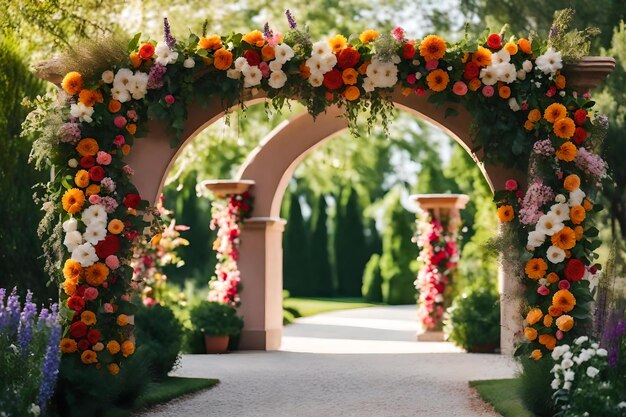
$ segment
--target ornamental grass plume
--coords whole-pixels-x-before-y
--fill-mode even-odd
[[[103,72],[112,68],[122,62],[126,61],[128,58],[127,52],[128,38],[119,34],[114,34],[94,39],[87,39],[76,42],[59,58],[58,67],[60,74],[66,74],[72,72],[76,72],[80,74],[85,82],[99,80]]]

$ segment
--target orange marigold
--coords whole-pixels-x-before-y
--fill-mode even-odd
[[[518,53],[518,46],[514,43],[513,42],[509,42],[504,45],[503,49],[507,51],[512,56]]]
[[[95,315],[92,311],[86,310],[82,312],[80,316],[82,321],[85,325],[90,326],[96,323],[96,317]]]
[[[92,138],[85,138],[80,140],[76,147],[77,152],[82,156],[92,156],[96,155],[99,150],[99,146],[96,140]]]
[[[110,354],[111,353],[113,355],[117,354],[120,350],[121,347],[120,346],[119,342],[115,341],[116,340],[112,340],[107,343],[106,347]]]
[[[213,34],[207,37],[201,37],[197,45],[197,49],[217,50],[222,47],[222,41],[220,36],[216,34]]]
[[[528,260],[525,266],[525,272],[529,278],[534,279],[539,279],[544,277],[546,273],[548,267],[546,262],[541,258],[533,258]]]
[[[77,344],[75,340],[70,338],[63,338],[60,342],[60,349],[62,353],[72,353],[77,351]]]
[[[552,284],[557,282],[561,279],[560,278],[555,272],[552,272],[548,274],[546,278],[549,284]]]
[[[553,245],[562,249],[570,249],[574,247],[576,243],[576,239],[574,231],[568,226],[564,226],[560,231],[552,235],[551,240]]]
[[[62,283],[62,284],[64,292],[69,296],[71,296],[75,294],[78,285],[76,281],[66,280]]]
[[[131,146],[128,144],[124,144],[121,149],[124,156],[127,156],[131,151]]]
[[[261,47],[264,45],[265,41],[262,33],[258,30],[255,30],[248,33],[243,36],[242,40],[249,44],[254,46]]]
[[[576,226],[574,229],[574,230],[577,242],[578,241],[582,240],[582,239],[584,235],[584,230],[582,226]]]
[[[570,162],[574,160],[577,154],[577,149],[575,145],[571,141],[567,141],[559,147],[556,152],[556,155],[558,159],[568,162]]]
[[[529,131],[533,130],[535,127],[534,123],[529,120],[526,120],[524,124],[524,128]]]
[[[567,110],[563,104],[557,103],[553,103],[546,108],[544,112],[544,117],[547,121],[551,123],[555,123],[556,121],[566,117],[567,115]]]
[[[109,273],[109,269],[104,263],[98,262],[88,267],[85,271],[85,281],[90,285],[95,287],[99,286],[106,281]]]
[[[88,186],[90,181],[90,179],[88,171],[81,169],[76,174],[74,178],[75,185],[80,188],[84,188]]]
[[[503,205],[499,207],[498,206],[497,212],[498,218],[500,222],[509,222],[513,220],[514,216],[514,211],[512,206],[508,205]]]
[[[342,35],[338,34],[328,40],[328,43],[334,53],[337,53],[343,49],[347,46],[347,39]]]
[[[548,311],[549,315],[553,317],[557,317],[563,314],[563,311],[559,308],[553,305],[549,307]]]
[[[499,96],[504,99],[508,99],[510,97],[511,91],[510,87],[506,86],[500,86],[498,90]]]
[[[571,138],[574,134],[576,127],[574,122],[570,117],[566,117],[556,121],[553,126],[553,130],[556,135],[560,138],[567,139]]]
[[[67,259],[64,264],[63,271],[63,275],[66,280],[77,282],[81,276],[83,271],[81,264],[77,261],[72,259]]]
[[[122,356],[127,357],[133,354],[135,350],[135,346],[133,342],[129,340],[127,340],[122,343],[121,348]]]
[[[574,191],[575,189],[579,188],[581,183],[580,178],[579,176],[575,174],[571,174],[566,177],[564,181],[564,188],[568,191]]]
[[[429,88],[434,91],[439,92],[443,91],[447,86],[449,82],[449,76],[447,72],[441,69],[436,69],[430,72],[426,78],[427,83]]]
[[[273,47],[269,45],[264,45],[261,51],[261,53],[263,61],[269,61],[275,58],[275,51]]]
[[[482,84],[479,78],[473,78],[469,83],[468,85],[470,90],[472,91],[476,91],[480,88]]]
[[[531,341],[535,340],[537,338],[538,334],[537,330],[531,327],[526,327],[524,330],[524,334],[527,339]]]
[[[472,58],[472,62],[473,62],[480,67],[486,67],[491,64],[492,60],[492,54],[490,50],[479,45],[477,51],[473,53]]]
[[[531,352],[530,357],[536,361],[540,360],[543,356],[543,355],[540,349],[536,349]]]
[[[73,71],[66,74],[63,79],[61,85],[64,91],[68,94],[72,96],[78,94],[82,90],[84,83],[82,76],[80,73]]]
[[[114,363],[110,363],[107,367],[108,372],[112,375],[116,375],[120,372],[120,368],[118,364]]]
[[[353,68],[348,68],[342,71],[342,79],[345,85],[353,85],[357,83],[358,79],[358,72]]]
[[[88,107],[92,107],[97,102],[99,97],[100,97],[97,91],[86,89],[82,89],[79,94],[79,98],[78,101],[82,103],[86,106]]]
[[[593,209],[593,205],[589,199],[585,198],[583,201],[583,207],[584,207],[586,211],[590,211]]]
[[[551,326],[553,323],[553,318],[550,314],[546,314],[543,319],[543,323],[545,327],[551,327]]]
[[[84,194],[82,190],[75,188],[66,191],[62,198],[62,205],[64,210],[70,214],[75,214],[81,210],[85,202],[85,198]]]
[[[86,196],[88,197],[92,195],[100,193],[101,187],[95,184],[92,184],[88,186],[85,191]]]
[[[538,109],[534,109],[530,111],[528,115],[528,120],[534,123],[535,123],[541,120],[541,113]]]
[[[126,130],[132,135],[134,135],[135,134],[137,129],[137,125],[133,123],[129,123],[126,127]]]
[[[109,102],[107,107],[109,112],[114,113],[116,113],[120,111],[122,106],[120,102],[118,100],[112,99]]]
[[[138,68],[142,63],[142,59],[140,55],[136,52],[132,52],[129,54],[129,58],[131,63],[134,68]]]
[[[554,307],[566,313],[571,311],[576,305],[576,300],[573,294],[568,290],[563,289],[556,292],[553,296],[552,303]]]
[[[543,334],[539,336],[539,343],[543,345],[549,350],[553,350],[556,346],[556,339],[553,335]]]
[[[116,322],[117,324],[122,327],[127,325],[129,324],[129,320],[128,316],[124,314],[119,314],[116,320]]]
[[[81,355],[81,361],[85,364],[89,364],[96,363],[98,362],[97,358],[97,354],[93,351],[88,349],[84,351]]]
[[[543,316],[543,312],[538,308],[533,308],[527,313],[526,320],[527,324],[531,326],[539,322]]]
[[[116,235],[122,232],[124,228],[124,224],[121,220],[117,219],[114,219],[109,222],[107,229],[109,232]]]
[[[421,56],[427,61],[435,61],[440,59],[444,57],[446,50],[446,46],[445,42],[443,38],[435,35],[427,35],[422,41],[419,46],[419,51]]]
[[[561,75],[558,75],[555,79],[555,84],[558,89],[564,89],[566,85],[566,80],[565,76]]]
[[[562,315],[556,320],[556,324],[560,331],[567,332],[573,328],[574,324],[574,318],[569,315]]]
[[[585,220],[586,216],[586,211],[582,205],[575,205],[577,206],[573,206],[570,210],[570,219],[572,223],[577,225],[582,223]]]
[[[531,54],[532,52],[531,42],[524,38],[522,38],[517,41],[517,44],[522,51],[522,52],[526,54]]]
[[[351,85],[346,88],[344,92],[344,96],[347,100],[352,101],[357,100],[360,96],[360,91],[358,87],[357,86]]]
[[[366,44],[371,42],[375,40],[379,37],[379,33],[375,30],[370,29],[364,31],[359,35],[359,39],[361,43]]]
[[[215,52],[214,57],[214,65],[216,69],[221,70],[228,70],[232,64],[233,60],[233,57],[231,52],[223,48],[221,48]]]

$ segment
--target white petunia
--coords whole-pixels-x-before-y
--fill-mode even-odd
[[[398,77],[397,79],[398,70],[397,66],[392,62],[384,62],[375,58],[367,68],[366,73],[367,77],[371,79],[375,86],[379,88],[386,88],[393,87],[397,83]]]
[[[227,77],[233,79],[237,80],[240,79],[241,75],[241,71],[237,69],[228,69],[226,73]]]
[[[525,72],[529,73],[528,72],[532,71],[533,65],[531,61],[529,60],[525,60],[522,64],[522,68]]]
[[[574,340],[574,344],[579,345],[580,345],[585,342],[589,340],[588,336],[581,336]]]
[[[518,70],[516,74],[517,74],[517,78],[521,80],[525,80],[527,72],[526,74],[526,72],[522,70]]]
[[[550,262],[554,264],[557,264],[562,262],[565,260],[566,254],[564,250],[556,246],[550,246],[547,251],[547,257]]]
[[[178,53],[171,50],[168,45],[164,42],[158,42],[155,48],[155,53],[157,56],[155,62],[161,65],[165,66],[172,63],[176,61],[178,57]]]
[[[569,199],[568,203],[570,207],[581,205],[586,195],[580,188],[578,188],[573,191],[571,191],[569,195]]]
[[[559,218],[553,213],[548,213],[541,216],[536,226],[536,230],[546,235],[551,236],[563,229],[564,225]]]
[[[329,53],[330,54],[322,55],[321,57],[321,61],[323,68],[323,72],[325,73],[331,71],[335,66],[337,63],[337,58],[335,54]]]
[[[363,85],[362,86],[365,92],[373,92],[376,86],[374,82],[370,77],[366,77],[363,81]]]
[[[83,211],[81,219],[83,223],[87,226],[89,226],[95,223],[106,224],[107,220],[107,214],[103,206],[99,205],[92,205]]]
[[[275,71],[271,73],[268,83],[271,87],[276,89],[281,88],[286,84],[287,78],[286,74],[282,71]]]
[[[553,350],[551,355],[553,360],[557,360],[565,353],[569,351],[570,347],[567,345],[562,345],[558,346]]]
[[[570,368],[574,365],[574,363],[571,359],[567,358],[565,358],[561,363],[561,365],[562,369],[566,370]]]
[[[66,233],[63,244],[67,247],[68,252],[72,252],[80,245],[84,243],[82,234],[79,231],[75,230],[74,231],[70,231]]]
[[[76,219],[72,217],[64,222],[63,223],[62,225],[63,229],[66,233],[71,232],[77,230],[78,226],[78,223]]]
[[[293,58],[295,54],[293,50],[288,44],[282,43],[274,47],[275,61],[281,64],[288,62],[292,58]]]
[[[88,243],[84,243],[75,248],[71,255],[72,259],[80,263],[82,267],[87,267],[93,265],[99,259],[95,251],[95,249],[92,245]]]
[[[485,68],[481,69],[480,74],[480,78],[484,85],[493,85],[497,83],[498,79],[497,73],[496,69],[492,66],[490,66]]]
[[[111,90],[111,94],[112,98],[122,103],[129,101],[131,97],[130,93],[125,87],[123,88],[114,86]]]
[[[566,199],[564,195],[562,194],[558,194],[557,196],[556,194],[555,201],[558,203],[565,203],[566,201]]]
[[[528,246],[532,247],[533,249],[540,246],[545,242],[546,236],[545,234],[535,230],[535,231],[530,232],[528,236]]]
[[[589,378],[594,378],[599,374],[599,370],[596,368],[592,366],[589,366],[586,371],[587,376],[591,377]]]
[[[239,57],[234,61],[234,65],[235,69],[240,70],[242,70],[245,64],[246,66],[247,64],[247,60],[243,57]]]
[[[130,82],[128,86],[129,93],[132,95],[133,99],[138,100],[143,98],[147,92],[148,74],[138,71],[134,75]]]
[[[517,74],[516,69],[514,64],[506,63],[498,65],[497,74],[498,72],[498,80],[509,84],[515,81]]]
[[[269,63],[269,69],[272,71],[282,71],[282,66],[284,65],[280,62],[276,60],[274,60]]]
[[[570,210],[568,205],[563,203],[559,203],[551,206],[551,207],[550,213],[552,213],[556,215],[561,221],[566,221],[570,219],[569,212]]]
[[[85,240],[93,245],[95,245],[100,241],[104,239],[106,235],[106,231],[105,224],[97,223],[98,222],[90,224],[87,228],[83,236]]]
[[[563,385],[563,389],[565,390],[569,390],[571,387],[572,386],[572,382],[570,381],[566,381]]]
[[[575,372],[570,369],[564,371],[563,376],[564,381],[573,381],[575,377]]]
[[[498,64],[509,63],[510,61],[511,56],[510,56],[509,52],[504,49],[503,49],[495,53],[492,53],[492,64],[494,65]]]
[[[189,57],[183,61],[183,66],[188,69],[194,68],[195,66],[195,61],[193,58]]]
[[[78,118],[82,122],[92,123],[92,117],[94,110],[92,107],[87,107],[81,102],[77,103],[71,103],[70,113],[72,117]]]
[[[134,77],[133,71],[127,68],[121,68],[115,75],[113,83],[113,87],[122,90],[128,90],[128,87]]]
[[[557,390],[559,388],[560,384],[560,380],[558,379],[553,379],[553,381],[551,383],[551,387],[553,390]]]
[[[309,84],[314,87],[318,87],[322,85],[323,81],[323,74],[319,72],[311,73],[311,74],[309,78]]]
[[[312,56],[319,55],[332,54],[332,50],[329,44],[325,41],[318,41],[312,45]]]
[[[103,72],[101,77],[102,81],[106,84],[110,84],[113,82],[114,78],[114,73],[110,70],[108,70]]]
[[[260,84],[262,77],[262,73],[258,66],[251,66],[246,63],[241,70],[244,77],[244,87],[249,88],[247,87],[252,87]]]
[[[561,53],[555,51],[551,46],[545,53],[537,58],[535,62],[538,68],[545,74],[554,74],[563,67]]]
[[[606,357],[608,354],[607,350],[603,348],[599,348],[601,349],[597,349],[596,354],[601,357]]]
[[[308,67],[311,74],[315,73],[319,73],[323,75],[324,71],[323,71],[325,67],[322,61],[321,57],[316,55],[317,56],[313,56],[305,61],[305,66]]]

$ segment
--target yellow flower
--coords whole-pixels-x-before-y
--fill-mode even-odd
[[[77,348],[77,344],[75,340],[70,338],[63,338],[60,342],[60,349],[62,353],[71,353],[76,352]]]
[[[440,92],[444,90],[447,86],[449,82],[449,76],[447,72],[441,69],[436,69],[430,72],[426,78],[427,84],[430,89],[436,92]]]
[[[508,205],[503,205],[499,207],[498,206],[497,212],[498,218],[500,222],[509,222],[513,220],[514,216],[514,211],[512,206]]]
[[[359,39],[361,43],[366,44],[371,42],[375,40],[379,37],[379,33],[377,31],[369,29],[370,30],[366,30],[360,34]]]
[[[569,227],[565,226],[559,231],[552,235],[551,240],[552,244],[557,247],[563,249],[570,249],[574,247],[576,243],[576,239],[574,231]]]
[[[80,211],[83,206],[85,201],[85,197],[82,191],[76,188],[71,189],[66,191],[62,198],[62,205],[64,210],[70,214],[74,214]]]
[[[531,327],[526,327],[524,330],[524,334],[527,339],[531,341],[535,340],[537,338],[538,334],[537,330]]]
[[[112,340],[108,342],[106,347],[110,354],[111,353],[113,355],[117,354],[120,350],[121,348],[119,342],[115,341],[116,340]]]
[[[69,296],[71,296],[75,294],[77,287],[77,281],[65,280],[62,284],[64,292]]]
[[[222,48],[222,41],[220,35],[214,34],[207,37],[201,37],[197,45],[197,49],[216,50]]]
[[[112,363],[107,366],[108,372],[112,375],[117,375],[120,371],[120,367],[116,363]]]
[[[419,46],[419,51],[421,56],[427,61],[435,61],[440,59],[444,57],[446,50],[446,46],[445,42],[443,38],[435,35],[429,35],[423,39]]]
[[[581,182],[579,176],[575,174],[571,174],[566,177],[564,181],[564,188],[568,191],[573,191],[578,188],[580,187]]]
[[[138,68],[142,63],[142,59],[140,55],[136,52],[132,52],[129,54],[129,58],[131,63],[134,68]]]
[[[85,325],[90,326],[96,323],[96,317],[95,315],[92,311],[86,310],[81,313],[81,320]]]
[[[99,150],[98,144],[96,140],[92,138],[84,138],[77,144],[76,149],[78,153],[82,156],[95,156]]]
[[[223,48],[216,51],[214,55],[214,65],[216,69],[221,70],[228,70],[232,64],[233,60],[232,53]]]
[[[572,223],[577,225],[581,223],[585,220],[586,216],[586,212],[585,208],[581,205],[576,205],[578,206],[573,206],[570,210],[570,219]]]
[[[568,162],[570,162],[574,160],[577,154],[577,149],[575,145],[571,141],[567,141],[559,147],[556,152],[556,155],[558,159]]]
[[[547,314],[548,315],[545,315],[543,319],[543,323],[545,327],[551,327],[551,326],[553,323],[553,318],[551,315]]]
[[[549,105],[544,112],[544,117],[547,121],[551,123],[555,123],[556,121],[566,117],[567,113],[566,107],[559,103],[554,103]]]
[[[533,308],[528,312],[526,317],[526,321],[529,326],[531,326],[539,322],[543,316],[543,315],[542,311],[538,308]]]
[[[116,235],[121,233],[122,232],[124,228],[124,224],[121,220],[117,219],[112,219],[109,223],[107,228],[109,232]]]
[[[61,85],[64,91],[68,94],[72,96],[78,94],[81,90],[83,86],[84,82],[81,74],[77,72],[73,71],[66,74],[63,79]]]
[[[560,138],[567,139],[572,137],[575,131],[576,126],[573,120],[569,117],[565,117],[556,121],[553,126],[553,130],[556,135]]]
[[[80,188],[84,188],[88,186],[90,180],[88,171],[81,169],[76,174],[74,178],[75,185]]]
[[[133,342],[129,340],[127,340],[122,343],[121,348],[122,356],[127,357],[133,354],[135,350],[135,346]]]
[[[88,267],[85,271],[85,281],[90,285],[95,286],[93,287],[99,286],[106,281],[109,273],[109,269],[104,263],[98,262]]]
[[[515,55],[518,51],[518,47],[515,43],[511,42],[509,42],[504,45],[503,49],[507,51],[511,56]]]
[[[346,38],[342,35],[339,34],[329,39],[328,43],[335,54],[336,53],[337,53],[343,49],[347,46],[347,38]]]
[[[253,31],[248,33],[243,36],[242,40],[249,44],[254,46],[261,47],[264,45],[265,41],[263,37],[263,35],[259,30],[255,30]]]
[[[64,264],[63,271],[63,275],[66,280],[77,282],[80,277],[81,277],[82,273],[82,268],[81,264],[77,261],[72,259],[67,259]]]
[[[543,356],[541,351],[540,349],[536,349],[531,352],[530,358],[534,359],[536,361],[540,360],[542,357]]]
[[[547,269],[547,263],[541,258],[533,258],[528,260],[525,266],[525,271],[528,277],[535,280],[544,277],[546,273]]]
[[[472,62],[473,62],[480,67],[485,67],[491,64],[492,60],[492,55],[490,50],[479,45],[477,51],[473,53],[472,58]]]
[[[554,295],[552,301],[553,306],[563,312],[569,312],[573,309],[576,304],[576,300],[572,293],[568,290],[558,290]]]
[[[548,274],[546,278],[549,284],[552,284],[559,281],[560,279],[560,278],[557,273],[552,272]]]
[[[574,319],[569,315],[563,315],[556,319],[556,324],[560,331],[567,332],[573,328],[574,324]]]
[[[81,355],[81,361],[85,364],[89,364],[96,363],[98,362],[97,358],[97,354],[93,351],[88,349],[84,351]]]
[[[534,123],[535,123],[541,120],[541,113],[538,109],[534,109],[530,111],[528,115],[528,120]]]

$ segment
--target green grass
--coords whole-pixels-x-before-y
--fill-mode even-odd
[[[476,388],[481,398],[492,405],[496,411],[504,417],[536,417],[524,407],[520,394],[520,381],[517,379],[500,379],[498,380],[490,380],[470,381],[469,386]]]
[[[352,309],[369,307],[373,307],[380,304],[366,302],[360,298],[288,298],[284,300],[284,307],[292,308],[298,311],[301,317],[305,317],[321,313],[333,311]]]

